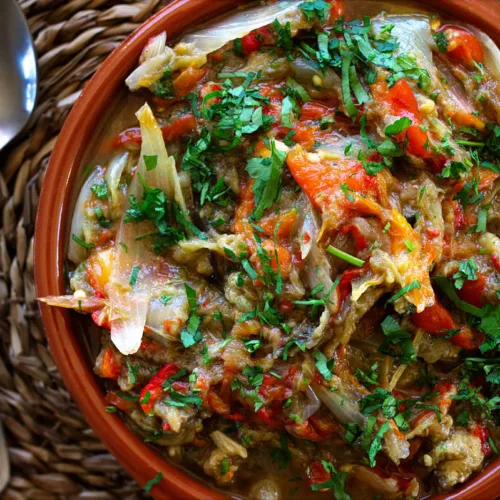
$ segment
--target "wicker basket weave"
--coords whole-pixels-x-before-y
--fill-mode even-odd
[[[30,129],[23,139],[0,158],[0,367],[0,415],[5,432],[5,439],[0,435],[0,483],[7,469],[1,461],[7,454],[10,461],[9,482],[1,497],[5,499],[123,499],[142,498],[141,489],[121,467],[87,425],[65,388],[47,346],[36,303],[33,274],[33,233],[40,188],[49,158],[64,120],[83,87],[99,65],[118,44],[152,14],[161,8],[169,0],[19,0],[31,28],[38,56],[39,72],[39,98]]]

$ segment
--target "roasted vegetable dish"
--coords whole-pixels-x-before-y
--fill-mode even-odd
[[[40,299],[50,304],[90,315],[100,332],[100,351],[96,353],[95,373],[103,379],[108,406],[102,410],[121,414],[133,431],[173,461],[237,498],[268,499],[302,498],[383,499],[421,498],[459,486],[496,458],[500,444],[500,306],[500,54],[494,42],[473,26],[427,13],[409,3],[290,0],[255,4],[167,45],[166,32],[150,39],[126,85],[136,113],[117,118],[101,136],[76,200],[68,247],[68,295]]]

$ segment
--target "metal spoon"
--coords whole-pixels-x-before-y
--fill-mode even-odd
[[[35,52],[33,43],[25,17],[15,0],[0,0],[0,64],[0,151],[8,144],[19,135],[26,126],[35,106],[37,91],[37,69]],[[10,478],[10,470],[7,444],[0,418],[0,493],[4,490]]]
[[[0,151],[17,136],[25,127],[34,109],[37,92],[37,69],[35,51],[33,43],[26,20],[16,0],[0,0],[0,62]]]

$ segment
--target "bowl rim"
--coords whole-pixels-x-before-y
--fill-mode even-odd
[[[105,60],[85,87],[68,116],[58,138],[45,174],[41,191],[35,229],[34,262],[36,292],[38,297],[63,294],[65,290],[63,265],[72,199],[71,195],[87,148],[92,141],[94,132],[110,101],[136,63],[144,45],[150,37],[165,30],[176,37],[191,25],[230,10],[246,0],[175,0],[147,20],[118,46]],[[105,412],[104,394],[83,353],[73,325],[71,312],[40,303],[41,316],[51,352],[67,388],[89,424],[111,452],[140,485],[144,485],[160,472],[164,475],[150,493],[158,500],[182,499],[221,500],[229,497],[192,475],[173,465],[135,435],[118,415]],[[495,0],[424,0],[430,7],[476,25],[500,44],[500,10]],[[432,498],[436,500],[476,500],[493,498],[487,493],[496,491],[500,475],[500,456],[471,480],[455,490]]]

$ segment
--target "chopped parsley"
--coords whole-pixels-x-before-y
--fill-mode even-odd
[[[416,361],[417,356],[412,344],[412,337],[410,333],[401,327],[397,321],[391,316],[387,316],[381,324],[385,339],[379,348],[380,353],[388,354],[397,359],[404,364],[410,364]]]
[[[316,362],[316,368],[326,381],[330,381],[332,378],[332,371],[334,363],[334,358],[328,360],[322,352],[318,351],[311,353]]]
[[[101,200],[107,200],[110,196],[107,183],[104,179],[100,182],[92,185],[90,189],[97,198]]]
[[[459,263],[459,269],[453,276],[455,286],[459,291],[463,286],[466,281],[474,281],[478,279],[476,273],[478,269],[475,261],[472,256],[469,260]]]
[[[265,211],[278,201],[281,194],[281,176],[282,168],[287,154],[277,150],[274,140],[270,141],[271,151],[271,156],[267,158],[254,158],[248,161],[246,169],[249,174],[254,180],[252,190],[254,194],[255,202],[255,207],[251,217],[258,222],[263,216]]]

